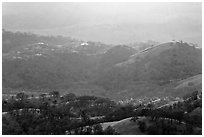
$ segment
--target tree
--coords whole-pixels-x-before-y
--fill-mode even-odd
[[[89,125],[90,123],[90,118],[89,117],[83,109],[80,113],[80,114],[82,118],[82,122],[83,122]]]
[[[114,129],[110,126],[108,126],[104,131],[104,135],[117,135],[118,133],[114,130],[116,129]]]
[[[154,124],[152,125],[147,128],[147,131],[150,136],[151,135],[158,135],[159,134],[159,130],[158,132],[159,128]]]
[[[76,97],[77,96],[73,93],[71,93],[64,95],[63,98],[65,102],[74,100]]]
[[[145,132],[146,130],[146,126],[145,122],[141,121],[138,121],[139,129],[142,131],[140,132]]]
[[[46,93],[42,93],[41,95],[40,93],[40,98],[44,101],[46,97],[47,94]]]
[[[101,125],[99,124],[97,124],[93,126],[93,134],[98,135],[103,135],[103,130]]]
[[[191,95],[191,97],[194,101],[195,100],[197,99],[198,91],[194,91]]]
[[[28,95],[22,92],[21,92],[16,95],[16,99],[23,100],[27,99],[28,97]]]
[[[56,98],[59,98],[60,96],[60,95],[59,91],[54,91],[50,92],[50,95]]]
[[[15,120],[8,115],[4,116],[2,118],[2,134],[5,135],[15,135],[22,134],[22,132],[23,132],[21,127],[20,126],[16,121],[17,120]]]

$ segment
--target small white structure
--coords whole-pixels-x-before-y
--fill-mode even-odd
[[[78,51],[74,50],[71,51],[74,53],[80,53]]]
[[[59,48],[63,47],[63,45],[55,45]]]
[[[40,42],[36,44],[38,44],[41,45],[45,43]]]
[[[38,56],[42,56],[42,54],[40,53],[38,53],[34,55]]]
[[[80,46],[86,46],[90,45],[86,42],[84,42],[80,44],[82,45]]]
[[[17,59],[22,59],[22,57],[17,57]]]
[[[40,42],[35,44],[40,45],[47,46],[49,45],[42,42]]]

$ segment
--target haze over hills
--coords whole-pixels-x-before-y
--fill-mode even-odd
[[[4,30],[3,35],[3,87],[5,89],[9,88],[14,89],[23,89],[32,90],[40,92],[44,90],[49,90],[56,89],[65,92],[73,92],[80,95],[84,95],[109,96],[114,99],[123,99],[131,97],[150,96],[179,95],[175,93],[180,91],[176,83],[180,81],[196,75],[202,74],[202,50],[195,45],[186,43],[181,41],[179,42],[173,41],[160,44],[157,44],[157,42],[149,41],[145,43],[138,43],[127,45],[109,45],[97,42],[87,42],[60,36],[42,36],[20,32],[16,33]],[[186,89],[194,87],[200,91],[201,88],[198,83],[194,85],[196,86],[186,87]],[[180,96],[189,91],[181,90]],[[27,42],[23,40],[27,38]]]
[[[3,28],[14,31],[23,31],[49,35],[62,35],[69,36],[86,41],[98,41],[109,44],[124,44],[133,43],[137,41],[142,41],[153,40],[161,42],[165,42],[174,39],[179,40],[183,40],[189,43],[191,42],[197,44],[201,47],[202,43],[201,39],[202,35],[202,20],[201,15],[202,7],[200,3],[3,3]]]
[[[36,2],[2,2],[2,114],[2,134],[7,135],[120,135],[202,135],[202,130],[202,14],[202,2],[153,2],[99,2]]]
[[[122,66],[130,68],[134,68],[138,66],[140,66],[140,67],[139,71],[138,69],[134,70],[137,76],[141,74],[142,76],[138,78],[140,79],[147,78],[153,80],[161,80],[159,79],[165,80],[165,78],[169,80],[176,79],[183,79],[196,74],[202,72],[201,67],[202,61],[201,56],[202,58],[202,53],[200,49],[195,47],[193,47],[186,43],[182,42],[167,42],[167,43],[156,45],[158,46],[153,46],[142,51],[130,57],[130,59],[122,63],[117,64],[117,66]],[[142,72],[146,73],[142,74]]]
[[[179,81],[193,76],[202,73],[202,50],[198,48],[190,46],[189,44],[181,42],[168,42],[166,43],[160,44],[139,52],[134,55],[130,56],[129,59],[123,62],[116,64],[111,68],[105,72],[101,74],[97,81],[97,85],[98,84],[109,90],[113,90],[121,96],[130,95],[129,97],[133,96],[142,95],[150,95],[152,96],[156,94],[161,95],[174,93],[173,83],[175,83]],[[181,91],[188,91],[186,87],[186,89]]]

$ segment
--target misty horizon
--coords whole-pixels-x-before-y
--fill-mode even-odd
[[[2,135],[9,135],[202,135],[202,11],[202,3],[186,2],[154,2],[136,3],[114,2],[102,2],[98,3],[90,2],[56,2],[8,3],[4,2],[2,18],[3,22],[2,29]]]
[[[13,31],[19,31],[30,32],[45,35],[61,35],[79,39],[86,41],[98,41],[109,44],[126,44],[140,41],[155,40],[153,41],[163,42],[173,40],[181,40],[198,44],[201,48],[202,42],[202,3],[92,3],[87,3],[3,3],[3,10],[2,14],[3,20],[3,28]]]

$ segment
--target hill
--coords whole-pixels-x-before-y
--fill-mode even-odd
[[[139,130],[138,126],[135,122],[131,121],[131,118],[127,118],[119,121],[111,122],[101,123],[101,124],[103,128],[104,129],[105,129],[109,126],[113,127],[116,131],[122,135],[144,135],[144,133],[143,133]]]
[[[2,55],[2,77],[3,89],[20,90],[27,90],[40,92],[44,90],[51,90],[55,89],[64,92],[73,92],[79,95],[87,95],[108,96],[116,100],[123,99],[127,99],[131,97],[148,96],[181,95],[185,92],[200,89],[201,81],[197,83],[201,78],[202,70],[202,51],[194,45],[183,42],[175,42],[175,41],[154,45],[157,42],[138,43],[131,45],[108,45],[98,42],[87,42],[59,36],[40,36],[33,34],[17,32],[15,33],[3,30],[3,49],[4,51]],[[178,83],[177,82],[191,77],[196,75],[200,75],[198,79],[193,83],[189,81],[189,86],[185,86],[185,81]],[[7,90],[3,90],[3,94],[7,94]],[[143,45],[147,48],[145,49],[140,45]]]
[[[197,75],[202,73],[202,50],[196,47],[190,46],[189,44],[182,42],[168,42],[166,43],[160,44],[146,49],[137,53],[133,55],[126,61],[119,63],[115,65],[105,72],[101,74],[98,80],[97,79],[97,84],[103,87],[108,90],[111,90],[116,92],[122,96],[128,93],[135,96],[138,95],[155,95],[153,94],[159,95],[159,94],[171,92],[172,88],[172,83]]]
[[[126,61],[130,56],[136,53],[136,50],[133,48],[128,46],[122,45],[117,45],[119,46],[115,46],[106,51],[105,53],[101,55],[101,58],[99,62],[99,67],[97,69],[101,70],[100,71],[111,67],[115,65],[116,64]]]
[[[201,49],[197,49],[196,47],[193,47],[186,43],[182,42],[167,42],[169,43],[159,44],[159,45],[148,48],[132,56],[129,60],[119,64],[116,65],[118,66],[122,66],[131,68],[132,66],[133,68],[135,73],[140,74],[140,79],[147,80],[163,80],[182,79],[190,77],[188,76],[193,76],[202,72],[201,70],[202,58],[201,60],[202,54],[202,53]],[[142,69],[137,69],[137,68],[141,68]]]
[[[175,94],[179,95],[183,93],[184,91],[186,94],[191,92],[193,91],[197,91],[202,92],[202,75],[200,74],[192,77],[190,77],[188,78],[180,81],[175,84],[174,93]]]

